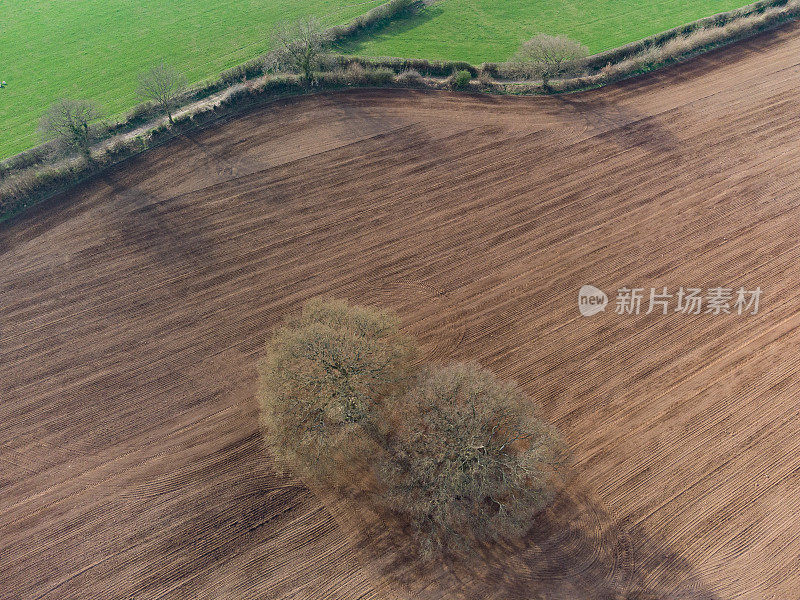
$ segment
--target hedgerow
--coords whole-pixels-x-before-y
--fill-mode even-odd
[[[297,75],[275,75],[232,90],[214,105],[183,112],[176,116],[174,125],[161,123],[130,139],[117,137],[100,150],[93,150],[91,162],[70,157],[63,158],[52,164],[35,164],[25,169],[7,174],[0,182],[0,221],[6,220],[39,202],[66,190],[120,161],[166,142],[188,130],[204,126],[214,121],[282,97],[329,89],[337,89],[347,87],[383,87],[403,84],[395,82],[396,76],[391,70],[377,68],[362,69],[355,77],[352,72],[342,71],[320,74],[314,86],[310,87]]]
[[[284,96],[343,87],[370,86],[423,87],[433,89],[447,89],[452,82],[449,78],[456,71],[467,71],[474,80],[462,89],[507,94],[561,93],[596,87],[682,60],[699,53],[742,39],[800,17],[800,0],[762,0],[736,10],[711,16],[621,47],[591,56],[575,64],[569,77],[550,81],[548,90],[537,80],[522,81],[512,65],[501,63],[486,63],[476,66],[463,62],[394,58],[369,58],[329,54],[321,59],[323,71],[314,85],[305,85],[294,76],[281,74],[264,75],[270,68],[269,56],[265,55],[223,72],[220,77],[190,88],[180,99],[183,106],[229,90],[216,107],[180,111],[177,126],[152,128],[130,140],[113,142],[114,149],[92,150],[95,165],[86,165],[72,157],[65,157],[64,149],[53,143],[48,142],[0,162],[0,222],[43,199],[63,191],[120,160],[166,141],[188,128],[202,126],[224,115]],[[158,118],[158,110],[151,101],[133,108],[119,123],[96,124],[97,133],[112,139],[140,128]],[[393,0],[370,11],[372,16],[339,28],[337,35],[350,35],[416,8],[415,1]]]
[[[720,13],[694,21],[612,49],[595,54],[585,59],[584,68],[589,71],[596,71],[610,63],[617,63],[640,53],[661,45],[675,38],[688,35],[700,29],[715,28],[724,26],[734,21],[747,17],[760,14],[771,8],[788,7],[792,0],[761,0],[731,11]]]
[[[397,58],[391,57],[372,58],[346,55],[331,55],[329,61],[334,67],[345,68],[352,64],[359,64],[364,67],[387,68],[397,73],[412,69],[427,77],[448,77],[455,71],[467,70],[473,78],[479,75],[479,68],[466,62],[460,61],[453,61]]]
[[[518,63],[484,63],[480,69],[498,80],[506,80],[502,87],[502,92],[514,94],[562,93],[600,86],[686,59],[699,53],[734,42],[800,17],[800,0],[764,0],[726,13],[722,13],[598,54],[576,61],[571,66],[565,78],[551,81],[548,89],[535,80],[523,81],[528,78]]]
[[[239,83],[258,78],[270,72],[273,58],[268,52],[224,71],[217,78],[194,85],[179,97],[179,102],[184,105],[207,98]],[[331,43],[345,41],[350,38],[360,35],[365,31],[385,24],[393,19],[402,17],[422,6],[421,0],[390,0],[341,26],[335,26],[325,30],[325,36]],[[0,179],[7,177],[26,169],[49,162],[59,157],[58,149],[48,142],[4,160],[0,161]],[[131,109],[122,119],[115,123],[103,123],[99,127],[106,138],[132,131],[160,116],[158,109],[152,102],[143,102]],[[0,221],[4,218],[4,212],[0,211]],[[369,66],[378,67],[388,66],[375,64]]]
[[[449,79],[449,85],[454,89],[465,89],[468,87],[472,77],[469,71],[465,70],[460,70],[453,73]]]

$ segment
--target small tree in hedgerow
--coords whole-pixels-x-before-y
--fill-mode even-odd
[[[311,82],[320,63],[320,59],[325,45],[328,41],[325,31],[319,21],[311,16],[292,22],[279,23],[275,28],[272,35],[273,57],[280,68],[301,73],[307,82]]]
[[[88,161],[92,161],[91,150],[91,144],[95,141],[96,135],[91,126],[91,122],[100,118],[100,112],[93,103],[85,100],[79,100],[61,99],[52,105],[41,119],[39,125],[39,132],[45,140],[55,139],[67,147],[79,151]]]
[[[260,398],[262,422],[268,444],[280,464],[337,487],[352,484],[353,473],[380,448],[373,425],[380,405],[403,389],[413,370],[415,347],[411,339],[400,332],[398,317],[371,309],[351,306],[344,302],[332,300],[312,300],[305,305],[301,315],[279,328],[268,344],[266,356],[262,364]]]
[[[542,34],[538,34],[531,39],[523,43],[517,53],[511,58],[510,63],[518,65],[531,76],[541,77],[543,88],[550,89],[549,79],[560,76],[569,71],[575,61],[588,55],[588,48],[582,44],[563,35],[553,36]]]
[[[138,92],[141,97],[151,100],[166,114],[170,123],[174,123],[172,112],[178,104],[181,95],[185,92],[187,84],[186,78],[175,69],[162,62],[140,76]]]
[[[382,501],[387,507],[405,517],[412,525],[424,555],[467,547],[473,539],[482,541],[519,537],[529,529],[531,517],[550,500],[557,472],[564,459],[564,448],[556,430],[537,417],[531,401],[516,385],[499,381],[488,371],[471,364],[456,364],[449,366],[425,370],[404,396],[393,404],[391,413],[382,422],[390,447],[379,468],[379,478],[384,488]]]

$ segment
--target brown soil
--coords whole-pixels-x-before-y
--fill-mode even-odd
[[[486,97],[401,91],[354,91],[287,100],[155,150],[0,229],[0,597],[4,599],[320,599],[497,598],[787,599],[800,597],[800,292],[800,110],[797,99],[800,28],[793,26],[655,74],[591,93],[549,98]],[[270,328],[316,293],[398,310],[434,360],[472,359],[519,383],[543,405],[543,415],[563,429],[574,456],[573,478],[520,547],[485,550],[477,568],[454,564],[423,567],[366,517],[362,524],[288,476],[276,475],[261,448],[253,399],[257,357]],[[615,315],[579,316],[576,291],[589,282],[614,295],[618,287],[762,287],[761,311],[755,316]]]

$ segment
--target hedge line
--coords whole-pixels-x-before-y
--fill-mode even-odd
[[[797,0],[760,0],[738,9],[713,15],[588,57],[575,63],[574,70],[581,75],[574,78],[580,80],[597,73],[609,65],[621,63],[638,55],[650,53],[671,41],[687,37],[700,31],[714,31],[714,46],[732,42],[757,32],[797,17]],[[371,58],[337,55],[334,66],[344,68],[356,62],[365,67],[384,67],[399,72],[412,69],[427,77],[447,77],[458,71],[466,70],[474,77],[480,77],[482,73],[498,80],[508,74],[509,68],[507,63],[484,63],[477,66],[461,61],[410,59],[390,57]],[[763,22],[743,33],[731,25],[742,19],[764,17]],[[562,85],[558,92],[581,87]],[[697,53],[697,46],[687,50],[686,55]],[[706,44],[699,49],[706,49],[710,44]],[[537,93],[543,92],[539,86]],[[785,10],[769,11],[781,8]]]
[[[577,71],[582,73],[572,84],[561,83],[555,87],[560,91],[581,89],[587,76],[591,78],[588,87],[605,83],[605,77],[590,77],[609,64],[621,63],[639,54],[650,52],[655,48],[677,38],[710,27],[720,27],[748,16],[760,14],[773,7],[786,7],[792,4],[791,0],[760,0],[742,8],[704,18],[592,56],[581,62]],[[468,71],[472,77],[488,76],[496,79],[504,77],[518,77],[505,64],[487,63],[477,66],[461,61],[454,61],[396,58],[392,57],[370,58],[352,56],[332,55],[326,61],[325,70],[347,69],[351,64],[359,64],[365,68],[388,68],[397,73],[413,69],[426,77],[447,77],[458,71]],[[331,41],[343,41],[420,8],[421,0],[389,0],[342,26],[335,26],[325,31]],[[268,68],[270,57],[266,54],[226,70],[213,80],[205,82],[188,90],[181,103],[186,104],[209,97],[236,84],[262,76]],[[51,161],[55,158],[59,150],[54,143],[45,143],[0,162],[0,180],[22,170]],[[133,108],[120,122],[99,125],[99,137],[106,138],[131,131],[161,116],[159,108],[150,102],[144,102]],[[541,93],[541,88],[531,87]]]
[[[724,26],[739,19],[753,15],[762,13],[769,8],[786,6],[790,0],[760,0],[753,3],[731,11],[720,13],[691,22],[653,35],[588,57],[583,65],[588,70],[598,70],[610,63],[620,62],[634,55],[653,48],[680,36],[685,36],[701,29]]]
[[[230,90],[217,105],[181,114],[173,127],[162,124],[132,139],[116,141],[96,156],[93,164],[77,157],[62,158],[57,164],[43,164],[58,153],[55,143],[47,143],[0,162],[0,222],[47,198],[65,190],[118,162],[172,139],[187,130],[202,126],[219,118],[277,98],[310,91],[348,87],[399,87],[464,89],[471,91],[517,94],[544,93],[541,83],[504,83],[491,80],[501,77],[508,65],[487,63],[478,67],[464,62],[393,58],[371,59],[353,56],[331,55],[325,58],[326,72],[318,74],[317,87],[310,90],[299,77],[291,75],[273,76],[232,89],[233,85],[262,75],[265,67],[265,57],[260,57],[222,73],[219,78],[189,91],[184,99],[187,104],[226,89]],[[706,50],[736,41],[800,17],[800,0],[762,0],[743,8],[706,18],[588,58],[580,67],[585,72],[569,79],[550,81],[552,91],[565,92],[595,87],[681,60]],[[105,138],[133,130],[161,115],[150,102],[136,106],[122,123],[102,126]],[[416,0],[392,0],[365,14],[373,13],[372,21],[362,19],[358,26],[340,28],[352,36],[366,27],[416,6]],[[462,70],[478,80],[464,84],[464,75],[454,76]]]
[[[759,2],[739,10],[719,15],[702,20],[707,26],[682,29],[688,32],[670,36],[660,43],[642,45],[640,50],[632,54],[626,52],[615,55],[621,58],[615,62],[609,62],[594,72],[587,68],[587,72],[570,79],[550,82],[555,92],[566,92],[600,86],[684,60],[690,57],[752,36],[758,33],[800,18],[800,0],[789,0],[778,3]],[[740,13],[734,18],[727,18],[734,13]],[[600,66],[599,61],[590,64]]]
[[[675,39],[687,36],[700,30],[709,30],[713,28],[721,28],[741,19],[762,14],[770,9],[785,7],[789,12],[794,0],[760,0],[753,3],[731,11],[720,13],[691,22],[624,45],[595,54],[576,62],[573,67],[575,73],[579,74],[577,78],[582,78],[598,72],[606,66],[622,62],[642,53],[649,52]],[[483,63],[479,69],[495,78],[502,78],[512,71],[507,63]],[[743,36],[728,36],[731,43]]]
[[[284,97],[311,92],[356,87],[426,87],[425,80],[405,77],[384,68],[365,69],[359,66],[346,70],[320,74],[314,87],[309,87],[299,75],[275,75],[233,90],[213,106],[206,106],[177,115],[173,126],[165,122],[133,138],[116,140],[100,152],[93,153],[93,162],[73,155],[53,164],[37,165],[5,178],[0,184],[0,222],[5,220],[50,197],[67,190],[121,161],[160,145],[190,130],[205,126],[217,120]]]
[[[412,69],[427,77],[449,77],[453,72],[465,70],[476,78],[482,69],[464,61],[454,61],[398,58],[392,57],[369,58],[356,56],[342,55],[331,55],[330,60],[334,68],[346,68],[353,64],[358,64],[365,68],[387,68],[397,73]]]
[[[331,43],[345,41],[361,35],[367,30],[382,26],[393,19],[402,17],[422,7],[422,0],[389,0],[384,3],[353,19],[347,24],[326,29],[324,35]],[[207,98],[236,84],[263,76],[269,70],[270,54],[267,53],[223,71],[217,78],[199,84],[190,88],[179,100],[182,105]],[[143,102],[135,107],[118,123],[103,123],[96,125],[98,138],[104,139],[132,131],[163,115],[153,102]],[[59,153],[58,146],[50,141],[0,161],[0,180],[22,170],[52,161]]]

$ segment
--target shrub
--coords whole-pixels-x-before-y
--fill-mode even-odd
[[[426,77],[446,77],[451,75],[453,71],[466,70],[474,77],[478,77],[478,69],[468,63],[460,61],[431,61],[423,59],[412,59],[387,57],[379,58],[369,58],[356,56],[336,55],[330,55],[330,60],[335,61],[339,67],[345,68],[351,64],[359,63],[366,68],[387,68],[398,74],[406,70],[414,70]]]
[[[18,213],[31,206],[54,191],[70,186],[89,174],[96,168],[96,163],[87,160],[83,157],[71,157],[56,165],[47,165],[34,169],[29,169],[6,179],[0,185],[0,222]]]
[[[161,109],[167,115],[169,122],[173,123],[173,112],[178,105],[180,99],[185,93],[187,81],[184,75],[162,61],[158,64],[140,76],[138,92],[140,96],[151,101]]]
[[[353,307],[341,301],[312,300],[305,305],[301,315],[280,328],[269,343],[262,367],[259,401],[266,438],[279,464],[323,480],[337,487],[347,484],[346,467],[363,462],[375,441],[372,424],[379,405],[403,388],[412,371],[415,347],[411,339],[400,333],[396,316],[365,308]]]
[[[373,68],[369,69],[366,69],[366,83],[370,85],[381,86],[387,85],[393,81],[395,73],[391,69],[385,68]]]
[[[314,72],[319,68],[319,63],[323,48],[330,39],[330,33],[323,29],[319,21],[310,17],[287,23],[280,23],[273,29],[272,44],[275,48],[273,55],[281,70],[288,70],[302,74],[308,83],[312,80]]]
[[[424,80],[421,74],[417,70],[413,69],[406,69],[398,74],[395,79],[399,84],[407,86],[413,86],[422,84]]]
[[[450,81],[451,85],[454,89],[463,89],[469,86],[469,84],[472,78],[470,72],[465,70],[459,70],[453,74]]]
[[[266,72],[269,57],[265,55],[252,59],[241,64],[228,69],[220,73],[219,80],[225,87],[259,77]]]
[[[655,36],[646,43],[638,42],[636,46],[625,53],[617,52],[614,56],[617,60],[609,61],[599,70],[598,83],[607,83],[637,73],[651,70],[665,64],[680,60],[702,50],[710,48],[742,38],[800,15],[800,3],[793,1],[787,3],[782,7],[771,7],[754,4],[744,10],[736,11],[701,20],[669,32]]]
[[[796,14],[797,5],[796,0],[762,0],[728,12],[706,17],[654,35],[593,55],[583,62],[586,69],[597,70],[609,64],[617,63],[638,54],[665,43],[674,38],[687,35],[700,29],[712,27],[719,27],[741,19],[751,20],[767,13],[769,20],[785,18],[793,18]],[[777,8],[777,11],[771,11],[770,8]]]
[[[365,68],[360,63],[353,63],[348,66],[343,75],[345,82],[349,85],[359,85],[365,80],[366,74]]]
[[[50,107],[40,121],[39,129],[42,136],[46,140],[57,140],[68,147],[80,151],[87,160],[92,160],[90,151],[91,145],[97,138],[96,131],[92,126],[91,122],[100,118],[100,113],[94,104],[85,100],[76,100],[62,99],[50,106]]]
[[[143,124],[157,116],[158,112],[158,107],[153,101],[147,101],[137,105],[128,112],[124,118],[123,122],[112,128],[112,131],[121,130]]]
[[[426,370],[382,422],[391,447],[379,468],[379,478],[385,490],[382,495],[384,505],[406,517],[412,525],[423,553],[428,554],[442,550],[468,547],[473,539],[492,540],[523,535],[529,527],[531,518],[550,498],[554,478],[564,458],[563,445],[554,428],[537,418],[530,399],[515,385],[498,381],[490,372],[474,365],[456,364],[448,367]]]
[[[478,81],[481,86],[485,88],[494,86],[495,83],[490,71],[481,69],[478,76]]]
[[[479,68],[479,78],[481,75],[485,75],[493,79],[497,79],[501,76],[499,66],[497,63],[482,63]]]
[[[518,70],[535,77],[541,77],[544,88],[548,88],[550,78],[561,76],[574,67],[576,61],[588,55],[588,49],[583,45],[565,36],[551,36],[544,34],[539,34],[522,44],[519,50],[512,58],[510,62]]]
[[[57,153],[56,143],[47,142],[35,147],[10,157],[0,162],[0,179],[13,173],[51,160]]]

